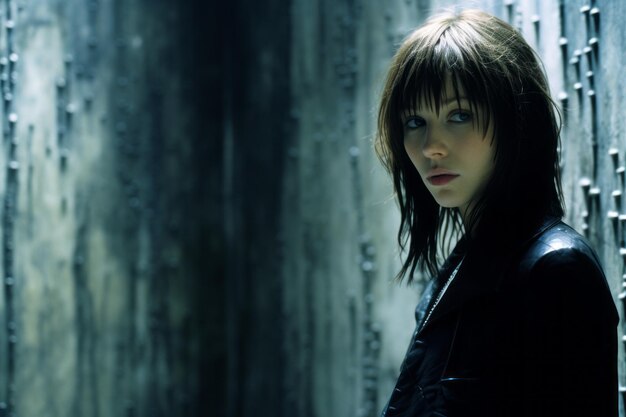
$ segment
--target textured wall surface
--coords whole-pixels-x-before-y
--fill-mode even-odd
[[[0,122],[2,126],[2,150],[0,154],[0,193],[2,200],[2,283],[0,290],[0,416],[210,416],[205,390],[210,379],[208,305],[210,265],[206,254],[216,245],[210,241],[207,119],[209,85],[215,78],[199,36],[208,8],[192,2],[92,0],[26,1],[0,1]]]
[[[420,284],[406,289],[391,282],[400,265],[395,240],[399,215],[391,194],[391,184],[375,157],[371,145],[377,101],[386,67],[399,42],[434,10],[444,7],[473,6],[492,12],[518,27],[544,60],[555,100],[563,111],[562,164],[568,223],[587,235],[601,257],[621,316],[626,255],[626,212],[623,203],[626,151],[623,123],[626,85],[623,80],[625,34],[622,28],[626,4],[615,1],[558,0],[444,1],[396,0],[381,2],[358,0],[272,0],[260,9],[242,0],[233,5],[223,26],[224,40],[220,54],[223,72],[220,96],[224,118],[216,120],[222,139],[217,146],[222,156],[217,187],[221,187],[221,214],[225,253],[221,284],[224,328],[216,330],[223,362],[218,363],[218,380],[227,381],[221,411],[227,416],[376,416],[380,411],[392,388],[414,323],[411,315],[420,292]],[[624,386],[624,349],[620,342],[620,383]]]

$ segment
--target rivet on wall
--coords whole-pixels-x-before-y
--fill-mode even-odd
[[[588,42],[590,48],[591,48],[593,54],[593,58],[597,63],[599,56],[599,39],[596,37],[591,37]]]
[[[589,213],[587,210],[583,210],[581,214],[582,222],[582,223],[581,227],[585,236],[589,237],[589,225],[588,221],[589,217]]]
[[[589,200],[590,204],[588,209],[589,211],[589,215],[591,216],[595,216],[599,211],[600,201],[601,189],[598,187],[591,187],[589,190]]]
[[[591,185],[591,180],[586,177],[580,178],[579,185],[581,188],[582,193],[585,204],[586,209],[581,213],[582,221],[582,228],[586,235],[588,233],[589,221],[588,216],[589,218],[589,213],[591,205],[589,192]]]
[[[625,178],[626,168],[623,166],[619,166],[621,167],[616,168],[615,172],[618,177],[620,181],[621,187],[623,188],[625,184]]]
[[[613,190],[611,194],[614,204],[615,208],[619,213],[622,209],[622,191],[620,190]]]
[[[595,90],[590,90],[587,92],[590,102],[591,124],[591,142],[593,157],[593,180],[596,181],[597,180],[598,166],[598,153],[597,130],[597,106],[596,95]]]
[[[538,48],[540,44],[541,36],[541,29],[540,25],[541,23],[541,19],[539,15],[536,14],[531,17],[531,21],[533,25],[535,38],[535,44]]]
[[[613,205],[616,210],[608,212],[610,213],[614,213],[614,216],[609,214],[609,218],[613,221],[613,226],[615,237],[615,243],[621,246],[623,239],[623,233],[624,232],[620,233],[619,226],[619,214],[622,210],[622,190],[614,190],[611,192],[611,196],[613,199]]]
[[[562,38],[566,36],[566,20],[565,5],[563,0],[559,0],[559,19],[560,33],[559,31],[561,38]]]
[[[523,32],[524,18],[523,10],[522,8],[518,6],[515,15],[515,26],[519,32]]]
[[[596,35],[598,35],[600,31],[600,11],[597,7],[593,7],[590,11],[590,13],[593,23],[593,30]]]
[[[575,68],[576,74],[576,81],[580,81],[581,76],[580,61],[580,57],[582,56],[583,52],[579,49],[575,49],[573,52],[573,56],[570,62]]]
[[[515,16],[514,11],[514,0],[505,0],[505,5],[507,13],[507,19],[509,24],[513,25],[514,21],[513,22]]]
[[[583,108],[582,104],[583,102],[582,98],[583,92],[583,87],[581,82],[576,82],[573,86],[574,90],[576,91],[579,104],[581,104],[579,107],[579,113],[581,113]]]
[[[621,234],[619,243],[620,247],[622,247],[626,246],[626,240],[624,235],[626,232],[626,214],[620,214],[618,218],[619,220],[621,230]]]
[[[617,244],[619,241],[619,214],[617,211],[611,210],[607,212],[607,218],[608,218],[612,226],[613,230],[614,238]]]
[[[622,292],[618,297],[622,303],[622,317],[625,317],[626,315],[626,292]],[[620,250],[620,254],[622,254],[622,252],[626,251],[626,249],[622,248]],[[624,338],[621,340],[625,341],[626,339]]]
[[[563,115],[564,122],[567,126],[568,119],[569,107],[569,97],[567,93],[563,91],[562,90],[559,94],[559,100],[561,107]],[[561,148],[559,148],[559,153],[561,152]],[[563,162],[560,158],[561,163]]]
[[[617,148],[613,147],[609,149],[608,153],[612,161],[614,169],[618,169],[617,168],[619,164],[619,151]]]
[[[620,234],[619,238],[618,247],[626,247],[626,214],[619,214],[618,221],[619,219],[620,230]]]
[[[592,71],[587,71],[586,73],[586,77],[588,81],[589,87],[590,89],[594,90],[595,86],[594,81],[594,72]]]
[[[589,15],[591,8],[589,5],[583,5],[580,9],[581,14],[583,14],[585,23],[586,33],[590,33],[590,17]]]
[[[568,40],[565,36],[561,36],[559,39],[559,46],[561,51],[562,65],[562,69],[563,71],[562,76],[565,81],[567,79],[568,55]]]
[[[573,87],[576,92],[577,97],[579,106],[579,113],[581,113],[583,108],[583,101],[582,97],[583,93],[583,88],[581,80],[581,67],[580,58],[583,52],[579,49],[575,49],[573,52],[573,55],[569,62],[574,67],[575,73],[575,81]]]
[[[594,66],[593,58],[592,49],[590,46],[586,46],[583,48],[583,52],[587,59],[587,63],[588,67],[589,70],[593,70]]]

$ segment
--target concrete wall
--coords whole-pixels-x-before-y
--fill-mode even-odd
[[[434,9],[470,4],[493,12],[518,26],[543,57],[555,98],[564,109],[563,168],[569,223],[588,235],[601,256],[621,314],[626,218],[621,195],[626,148],[621,121],[626,84],[622,81],[625,4],[613,1],[502,0],[465,2],[414,0],[268,0],[262,4],[241,0],[206,7],[192,2],[122,1],[4,2],[14,15],[14,30],[2,25],[0,55],[10,57],[9,32],[20,57],[0,67],[14,99],[3,102],[4,150],[0,158],[0,192],[5,200],[3,214],[4,296],[0,302],[0,320],[9,325],[0,332],[0,365],[0,398],[20,415],[64,415],[374,416],[379,413],[393,385],[414,324],[412,315],[421,287],[401,288],[391,281],[399,267],[396,239],[398,216],[389,181],[375,157],[371,145],[378,96],[388,61],[402,38]],[[620,344],[620,381],[624,383],[623,348]],[[18,77],[10,82],[14,64]]]
[[[217,139],[211,142],[210,208],[219,238],[211,248],[212,271],[219,279],[212,285],[211,362],[215,370],[211,392],[224,395],[215,407],[219,416],[377,416],[391,391],[414,324],[412,314],[421,290],[420,282],[408,289],[391,282],[399,267],[396,241],[398,216],[389,181],[372,151],[372,139],[378,95],[390,57],[403,37],[435,10],[470,2],[411,0],[376,1],[270,0],[262,6],[241,0],[224,7],[215,25],[220,36],[219,59],[211,78],[219,89],[218,104],[209,115]],[[568,222],[587,235],[601,255],[618,306],[623,281],[626,216],[622,216],[623,171],[614,171],[624,164],[626,146],[622,129],[623,101],[626,85],[622,80],[624,34],[620,26],[626,11],[622,2],[528,1],[475,1],[469,4],[489,11],[517,25],[544,59],[554,96],[562,108],[565,122],[562,155]],[[620,372],[623,376],[623,349],[620,345]]]
[[[410,288],[399,287],[390,281],[400,267],[395,240],[398,217],[389,182],[374,155],[371,144],[377,100],[388,61],[401,39],[433,10],[470,2],[398,0],[384,2],[343,0],[271,0],[261,6],[241,0],[226,7],[215,25],[221,40],[218,64],[210,79],[219,87],[218,102],[209,116],[217,140],[211,141],[209,191],[214,230],[221,236],[211,245],[212,273],[219,278],[212,285],[211,362],[215,370],[211,393],[223,394],[224,401],[217,401],[218,415],[376,416],[392,388],[413,324],[412,312],[421,290],[419,283]],[[623,203],[626,144],[623,126],[625,84],[622,78],[625,4],[612,1],[506,1],[471,1],[471,5],[493,12],[519,27],[544,60],[554,95],[564,114],[562,158],[568,222],[587,235],[602,258],[621,315],[624,310],[619,295],[623,289],[626,218]],[[79,232],[80,212],[64,216],[57,207],[60,224],[72,224],[70,239],[98,245]],[[15,303],[20,314],[34,314],[35,307]],[[620,343],[620,383],[624,383],[624,353]],[[43,292],[47,282],[42,278],[30,291]],[[54,201],[71,187],[66,185],[48,199]],[[65,316],[78,315],[86,307],[76,307]],[[34,145],[41,128],[32,130]],[[29,124],[20,118],[18,132]],[[9,170],[5,181],[8,190],[11,179]],[[105,266],[114,275],[115,263]],[[99,239],[111,239],[108,230]],[[82,267],[72,269],[80,278]]]
[[[211,286],[209,256],[217,245],[210,214],[210,137],[215,125],[205,114],[215,114],[209,85],[217,79],[206,47],[208,6],[193,2],[92,0],[26,1],[3,0],[0,4],[0,71],[2,142],[0,156],[0,195],[2,199],[2,284],[0,290],[0,416],[210,416],[209,397],[204,391],[212,378],[209,367],[211,349],[208,298],[215,288]]]

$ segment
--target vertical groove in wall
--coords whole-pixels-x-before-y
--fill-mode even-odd
[[[15,219],[17,210],[18,176],[17,146],[18,142],[16,134],[17,115],[14,111],[13,100],[14,89],[17,76],[16,65],[18,58],[13,42],[13,31],[14,27],[13,14],[13,4],[11,0],[4,0],[4,19],[5,43],[0,61],[2,68],[0,87],[2,91],[4,106],[3,122],[5,143],[8,147],[6,179],[2,221],[3,235],[3,254],[5,317],[7,352],[5,401],[0,404],[0,411],[4,411],[6,415],[12,416],[16,415],[15,390],[17,327],[15,308],[15,287],[16,283],[15,268]]]
[[[222,135],[220,139],[223,144],[222,151],[222,176],[223,180],[221,185],[223,206],[223,229],[226,260],[224,274],[227,278],[241,276],[239,254],[236,243],[237,230],[236,213],[240,212],[235,194],[234,179],[235,156],[233,131],[234,123],[233,95],[235,88],[233,84],[232,74],[236,71],[234,67],[234,52],[230,45],[235,44],[235,36],[229,29],[234,27],[234,13],[230,1],[225,8],[225,14],[229,24],[225,25],[223,38],[227,40],[220,47],[223,76],[220,93],[223,114],[222,123],[223,127]],[[227,369],[226,376],[227,395],[225,415],[233,416],[238,415],[239,377],[239,362],[237,358],[236,350],[239,345],[237,326],[238,321],[238,298],[241,293],[239,279],[225,279],[226,283],[225,294],[229,300],[225,304],[227,325],[225,329],[226,349],[229,353],[225,365]]]
[[[363,8],[358,2],[346,1],[344,15],[340,17],[343,23],[341,65],[338,80],[342,88],[341,111],[343,128],[341,134],[346,137],[349,147],[346,156],[350,162],[350,174],[353,193],[353,206],[355,210],[356,229],[359,269],[361,276],[361,296],[362,306],[361,331],[356,333],[361,337],[359,369],[359,377],[361,384],[361,393],[352,404],[352,408],[359,417],[376,417],[379,412],[378,386],[380,373],[379,355],[380,353],[381,329],[377,322],[373,311],[374,307],[373,281],[376,275],[375,246],[365,218],[366,201],[364,197],[362,169],[360,165],[361,155],[361,147],[356,134],[356,116],[355,112],[357,96],[356,94],[359,56],[356,40],[358,23],[363,17]]]

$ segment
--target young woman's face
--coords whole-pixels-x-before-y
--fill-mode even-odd
[[[468,209],[483,191],[494,169],[495,141],[492,145],[493,129],[490,123],[486,136],[481,122],[485,118],[470,111],[469,101],[465,98],[463,89],[459,86],[459,101],[455,95],[452,83],[448,78],[439,114],[422,100],[418,109],[404,111],[402,119],[404,126],[404,144],[407,154],[420,175],[426,187],[440,206],[451,208],[459,208],[464,218]],[[480,112],[480,107],[473,110]]]

